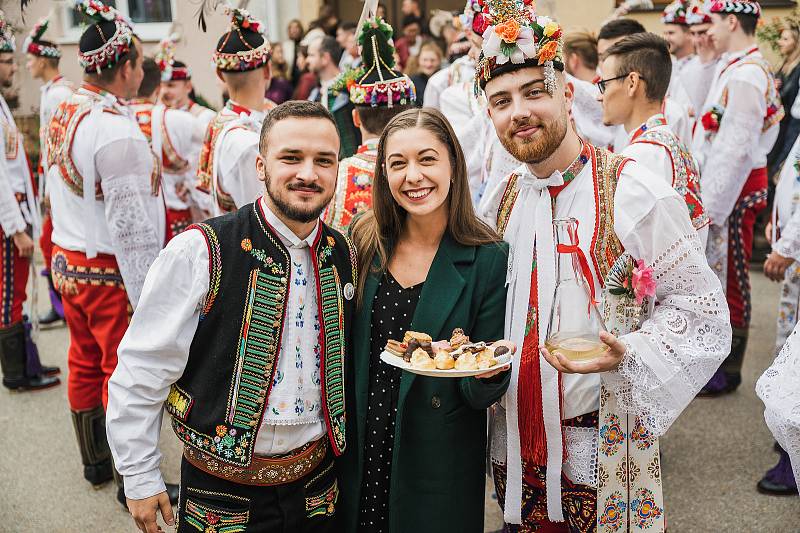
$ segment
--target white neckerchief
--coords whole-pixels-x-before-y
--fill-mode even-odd
[[[522,484],[522,464],[517,405],[520,362],[531,288],[531,271],[535,253],[537,264],[539,338],[545,338],[553,297],[551,290],[555,285],[555,259],[552,205],[548,187],[564,185],[562,173],[557,170],[547,179],[536,178],[525,165],[518,170],[519,191],[506,232],[512,249],[506,283],[510,285],[507,296],[505,333],[519,348],[515,354],[511,381],[507,392],[506,417],[508,439],[507,462],[507,477],[504,518],[507,523],[521,524]],[[547,494],[548,516],[555,521],[564,521],[561,506],[561,479],[562,445],[560,413],[557,401],[555,406],[544,404],[543,410],[547,448]],[[558,397],[558,372],[543,359],[541,365],[542,398]]]

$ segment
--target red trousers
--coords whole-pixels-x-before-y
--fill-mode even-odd
[[[71,409],[76,411],[92,409],[102,404],[105,408],[107,402],[107,383],[117,364],[117,348],[129,324],[131,310],[115,258],[101,253],[94,259],[87,259],[85,254],[62,249],[56,245],[53,249],[51,272],[55,286],[62,296],[65,317],[70,335],[70,344],[68,352],[68,398]]]
[[[183,232],[193,222],[192,217],[191,209],[180,210],[168,209],[166,211],[166,224],[167,242],[177,235]]]
[[[30,267],[30,259],[20,256],[19,252],[12,239],[3,235],[0,253],[0,329],[4,329],[17,324],[23,320],[23,304],[26,299],[26,289]]]
[[[727,283],[726,294],[730,312],[731,325],[735,328],[748,329],[751,317],[750,262],[752,255],[755,221],[758,213],[767,206],[767,193],[768,179],[766,167],[752,170],[729,219]]]
[[[53,227],[52,220],[49,215],[43,216],[41,234],[39,242],[43,257],[45,268],[50,268],[53,249],[52,237]]]

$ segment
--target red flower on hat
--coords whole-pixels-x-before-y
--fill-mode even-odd
[[[490,18],[482,13],[476,13],[473,19],[472,26],[472,30],[479,35],[482,35],[491,24]]]

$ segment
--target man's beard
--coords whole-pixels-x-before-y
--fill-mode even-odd
[[[564,112],[560,116],[548,123],[533,124],[529,121],[512,121],[512,125],[509,131],[500,137],[501,143],[511,155],[521,162],[531,164],[538,164],[550,157],[559,147],[566,135],[568,124]],[[519,139],[515,137],[513,132],[525,126],[537,126],[541,129],[533,138]]]
[[[267,175],[265,180],[266,186],[266,191],[274,206],[286,217],[291,220],[302,223],[310,222],[320,217],[323,212],[332,198],[332,194],[323,199],[316,205],[294,204],[290,204],[282,193],[285,191],[273,190],[270,177]],[[298,180],[287,185],[286,188],[290,190],[296,190],[302,188],[310,189],[321,193],[324,190],[315,183],[304,184]]]

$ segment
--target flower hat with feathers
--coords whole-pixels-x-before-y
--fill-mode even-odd
[[[38,22],[33,28],[27,37],[24,43],[24,48],[25,52],[36,56],[54,58],[61,58],[61,52],[56,44],[42,40],[42,37],[48,29],[49,23],[49,18],[45,17]]]
[[[0,10],[0,52],[14,52],[16,49],[15,41],[13,31],[11,26],[7,20],[4,12]]]
[[[556,88],[555,69],[563,70],[563,53],[562,30],[558,23],[548,17],[536,15],[534,0],[487,0],[483,14],[488,20],[488,25],[483,34],[483,45],[475,76],[475,93],[479,93],[490,79],[496,75],[528,66],[543,66],[545,70],[545,87],[552,95]]]
[[[242,72],[254,70],[262,66],[268,62],[271,56],[271,46],[264,34],[264,24],[254,17],[246,10],[225,5],[225,13],[231,17],[230,29],[222,38],[212,57],[213,62],[219,70],[229,72]],[[253,34],[257,34],[254,39],[263,41],[255,46]]]
[[[687,0],[676,0],[666,6],[662,14],[661,22],[665,24],[669,24],[688,25],[687,18],[690,2]]]
[[[94,49],[84,51],[79,49],[79,63],[86,73],[95,72],[99,73],[105,68],[110,68],[118,62],[119,58],[130,50],[133,40],[133,30],[131,22],[115,9],[97,0],[73,0],[73,5],[78,12],[94,22],[94,26],[100,35],[101,45]],[[115,28],[113,35],[105,35],[100,28],[100,24],[113,21]]]
[[[191,74],[187,66],[176,66],[175,53],[175,49],[181,37],[176,33],[172,33],[160,42],[154,54],[154,58],[161,72],[161,82],[185,80],[191,80]]]
[[[463,13],[459,17],[464,28],[469,28],[478,35],[483,35],[490,24],[490,20],[488,16],[489,9],[486,5],[486,0],[467,0]]]
[[[711,23],[710,15],[704,8],[704,2],[701,0],[692,0],[686,16],[686,24],[691,25],[706,24]]]
[[[362,50],[362,66],[342,73],[330,89],[335,92],[348,91],[351,102],[355,105],[377,107],[381,106],[388,107],[411,104],[416,101],[416,94],[414,85],[410,78],[395,69],[394,54],[395,50],[392,40],[393,28],[378,16],[363,21],[359,29],[357,41]]]

